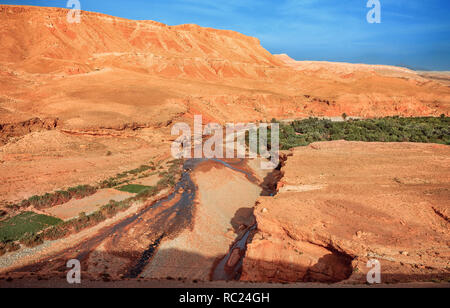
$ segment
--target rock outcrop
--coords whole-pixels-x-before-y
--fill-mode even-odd
[[[51,130],[56,129],[58,123],[58,119],[46,119],[42,120],[38,118],[34,118],[20,123],[9,124],[0,124],[0,145],[6,143],[11,138],[16,137],[20,137],[28,134],[32,132],[47,130]]]
[[[289,282],[306,281],[366,283],[367,260],[376,259],[381,263],[382,282],[425,281],[435,280],[446,281],[450,278],[449,263],[450,252],[449,248],[450,238],[448,215],[450,207],[450,179],[449,148],[443,145],[366,143],[338,141],[322,143],[315,143],[307,147],[295,149],[282,169],[284,176],[279,183],[278,194],[274,197],[261,197],[255,210],[258,229],[247,251],[243,267],[243,281],[274,281]]]

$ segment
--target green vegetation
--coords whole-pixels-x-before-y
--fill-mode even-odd
[[[116,187],[125,183],[127,183],[131,180],[133,180],[128,177],[132,176],[136,176],[149,170],[155,171],[157,168],[153,162],[151,162],[150,165],[142,165],[138,168],[120,173],[115,176],[103,181],[99,184],[99,188],[111,188]],[[143,177],[145,175],[140,175],[139,177]]]
[[[313,142],[322,141],[340,140],[374,142],[409,142],[434,143],[450,145],[450,117],[441,117],[435,118],[431,117],[417,118],[410,118],[390,117],[374,119],[360,120],[348,120],[344,122],[333,122],[329,120],[324,120],[312,118],[287,124],[280,123],[280,149],[285,150],[295,147],[308,145]]]
[[[175,185],[175,181],[176,182],[174,174],[170,172],[164,172],[162,173],[161,174],[162,178],[158,181],[157,186],[161,188],[166,188],[166,187]]]
[[[137,195],[122,201],[116,201],[112,200],[107,204],[103,206],[97,211],[91,214],[87,215],[85,213],[81,213],[78,217],[54,226],[46,230],[42,233],[41,238],[45,240],[56,240],[90,227],[94,226],[108,218],[112,218],[118,213],[127,210],[135,201],[146,200],[156,195],[161,190],[156,187],[151,187],[149,186],[140,191]]]
[[[141,165],[139,168],[128,171],[128,173],[134,175],[144,172],[148,170],[156,170],[156,166]]]
[[[7,207],[15,209],[25,208],[33,205],[37,209],[43,209],[66,203],[73,198],[77,199],[81,199],[94,194],[98,189],[89,185],[82,185],[74,187],[70,188],[64,191],[59,191],[52,193],[47,193],[41,196],[33,196],[26,200],[24,200],[18,204],[10,205]]]
[[[20,239],[20,243],[28,247],[34,247],[42,244],[44,241],[41,235],[40,234],[32,233],[27,233]]]
[[[147,189],[142,191],[135,196],[134,199],[135,200],[145,200],[156,195],[160,191],[163,189],[162,187],[158,188],[159,187],[152,186]]]
[[[113,217],[118,213],[127,209],[136,201],[144,201],[158,194],[162,190],[167,187],[175,185],[177,175],[180,175],[183,160],[175,160],[168,163],[169,165],[169,172],[165,173],[161,173],[162,178],[156,187],[152,186],[132,185],[127,185],[121,188],[124,188],[131,192],[137,192],[137,195],[122,201],[116,201],[112,200],[107,204],[103,206],[97,211],[89,215],[82,213],[76,218],[58,225],[52,227],[44,231],[41,237],[46,240],[55,240],[66,236],[72,233],[81,231],[86,228],[91,227],[109,218]]]
[[[1,222],[0,223],[0,256],[7,252],[14,251],[21,247],[15,242],[18,241],[25,246],[32,247],[41,244],[45,240],[55,240],[63,238],[71,234],[96,225],[108,218],[114,217],[118,213],[127,209],[136,201],[144,201],[156,195],[165,188],[175,186],[177,176],[181,173],[182,159],[168,162],[169,167],[168,172],[160,172],[161,179],[156,187],[150,186],[136,185],[132,184],[123,186],[119,190],[135,193],[137,195],[122,201],[111,201],[92,214],[80,213],[78,217],[65,222],[56,218],[31,212],[25,212]],[[91,191],[89,186],[80,186],[74,189],[70,189],[66,192],[57,192],[53,194],[49,194],[39,197],[33,197],[21,203],[24,203],[43,206],[56,201],[53,200],[62,200],[62,196],[79,198],[85,195],[85,191]],[[143,172],[150,170],[156,170],[156,166],[144,166],[118,175],[119,177],[126,177],[129,175],[138,175]]]
[[[0,242],[0,256],[4,255],[5,253],[10,252],[16,251],[20,249],[20,245],[16,243],[12,242],[10,242],[4,243]]]
[[[12,242],[23,239],[24,237],[28,237],[44,229],[62,222],[60,219],[44,215],[38,214],[31,212],[24,212],[9,219],[5,221],[0,222],[0,242],[6,243],[8,242]]]
[[[134,184],[130,184],[123,186],[117,189],[124,192],[135,193],[137,194],[151,187],[149,186],[140,185]]]
[[[175,175],[179,172],[177,172],[181,167],[183,162],[182,158],[178,160],[174,160],[169,162],[169,168],[167,172],[164,172],[160,173],[161,179],[158,181],[157,186],[160,189],[165,189],[163,188],[174,186],[176,183],[176,179]]]
[[[63,204],[74,198],[77,199],[81,199],[92,195],[96,193],[98,189],[109,188],[113,188],[133,180],[127,177],[140,175],[141,178],[148,175],[143,175],[143,173],[149,170],[156,171],[156,166],[152,161],[149,165],[142,165],[138,168],[121,173],[100,183],[96,186],[82,185],[70,188],[66,190],[57,191],[53,193],[47,193],[41,196],[33,196],[26,200],[24,200],[17,204],[11,204],[6,207],[17,210],[33,206],[37,209],[44,209]]]

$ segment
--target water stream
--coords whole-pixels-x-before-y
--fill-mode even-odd
[[[243,173],[249,181],[256,183],[257,180],[255,176],[249,172],[239,168],[240,165],[245,165],[245,160],[243,159],[236,162],[220,160],[221,159],[189,159],[184,164],[181,179],[176,185],[175,190],[170,196],[155,203],[150,209],[154,209],[166,203],[171,201],[182,191],[180,199],[174,204],[161,213],[154,217],[150,223],[152,224],[152,229],[161,234],[157,240],[149,246],[138,261],[128,272],[126,277],[130,278],[134,278],[138,277],[150,262],[157,251],[160,244],[164,238],[173,237],[183,230],[188,227],[193,220],[193,207],[196,196],[197,188],[191,178],[191,173],[199,164],[210,160],[219,163],[232,170],[238,172]],[[244,252],[250,230],[243,238],[236,243]],[[221,272],[225,272],[225,268],[221,269],[219,265],[214,271]],[[239,272],[239,263],[233,268]],[[169,218],[175,215],[175,218]],[[240,263],[242,266],[242,259]]]
[[[255,230],[257,226],[253,225],[252,227],[248,228],[241,238],[236,241],[231,247],[228,254],[217,264],[212,273],[212,280],[227,281],[235,280],[239,280],[241,275],[242,269],[242,265],[250,235]]]

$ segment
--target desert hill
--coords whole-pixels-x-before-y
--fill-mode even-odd
[[[204,28],[194,25],[169,26],[153,21],[134,21],[96,13],[82,12],[81,24],[70,24],[66,22],[67,9],[1,5],[0,10],[0,51],[2,55],[0,62],[0,123],[24,122],[32,118],[59,118],[58,127],[75,130],[107,128],[122,129],[128,127],[160,127],[180,117],[201,113],[208,119],[220,122],[266,120],[273,118],[295,118],[312,116],[339,116],[344,112],[351,116],[370,117],[392,115],[412,116],[449,114],[450,91],[448,87],[402,68],[372,67],[365,65],[322,63],[299,64],[285,56],[274,56],[262,47],[258,39],[234,32]]]
[[[407,68],[385,65],[356,64],[339,62],[317,61],[297,61],[285,54],[274,55],[278,59],[296,70],[316,72],[321,71],[325,74],[326,73],[340,75],[347,74],[347,77],[351,77],[350,74],[354,74],[358,72],[375,73],[386,76],[395,77],[401,77],[420,80],[423,80],[420,75],[416,72]]]

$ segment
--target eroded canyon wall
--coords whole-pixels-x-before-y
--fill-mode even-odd
[[[450,241],[448,217],[450,206],[450,186],[449,149],[446,145],[398,143],[371,143],[335,141],[317,143],[294,149],[281,171],[285,173],[278,186],[278,194],[274,197],[260,197],[255,210],[258,230],[248,248],[243,267],[243,281],[273,281],[288,282],[309,281],[336,282],[340,281],[366,283],[367,260],[376,258],[381,264],[383,282],[415,281],[436,279],[446,281],[450,278],[448,245]]]

